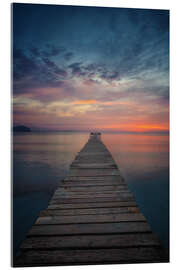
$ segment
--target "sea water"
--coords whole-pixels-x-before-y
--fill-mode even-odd
[[[30,132],[28,133],[14,133],[13,140],[13,157],[12,190],[13,215],[12,224],[13,246],[14,255],[18,251],[19,247],[38,216],[40,211],[46,208],[59,182],[67,175],[69,167],[75,156],[81,149],[87,141],[89,137],[89,133],[81,132]],[[120,134],[103,133],[102,140],[110,151],[115,161],[119,168],[121,174],[125,179],[130,189],[133,193],[141,211],[145,216],[154,233],[158,236],[164,247],[168,248],[169,242],[169,139],[168,135],[132,134]]]

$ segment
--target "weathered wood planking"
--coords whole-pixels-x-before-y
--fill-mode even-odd
[[[84,181],[82,182],[86,181],[90,182],[95,181],[94,183],[96,183],[96,181],[104,181],[117,183],[115,182],[120,183],[124,183],[124,180],[121,175],[115,175],[113,176],[109,175],[99,176],[101,175],[91,176],[70,176],[68,175],[65,179],[60,182],[60,184],[64,182],[75,181],[73,182],[80,181]]]
[[[96,193],[100,192],[100,193],[108,191],[117,191],[128,190],[128,187],[125,185],[111,185],[95,186],[87,186],[89,187],[83,186],[69,186],[63,185],[65,186],[60,186],[57,190],[61,191],[65,191],[76,192],[76,195],[79,191],[80,192],[90,193],[95,191]]]
[[[113,176],[116,175],[120,175],[120,173],[118,169],[111,168],[113,169],[105,168],[80,168],[82,169],[77,168],[73,168],[69,171],[69,175],[72,176],[100,176],[98,175],[102,176],[107,175]]]
[[[137,205],[136,201],[124,202],[120,201],[122,202],[103,202],[93,203],[95,202],[86,203],[66,204],[49,204],[48,208],[46,209],[87,209],[92,208],[90,209],[101,208],[113,208],[120,207],[133,206],[137,206]]]
[[[61,265],[70,265],[91,264],[124,263],[146,263],[151,262],[155,263],[160,262],[166,262],[167,259],[162,249],[158,247],[153,247],[150,246],[146,247],[141,247],[119,248],[113,249],[115,248],[105,249],[69,249],[59,250],[53,249],[43,250],[39,249],[35,250],[26,250],[23,252],[23,256],[19,256],[16,261],[16,266],[38,266]]]
[[[24,242],[21,247],[23,249],[39,249],[43,250],[50,249],[64,249],[75,248],[73,249],[80,248],[100,248],[121,247],[154,246],[160,246],[160,244],[156,237],[151,233],[134,233],[130,234],[122,234],[118,236],[114,234],[100,235],[78,235],[54,236],[50,237],[46,236],[38,237],[28,237]]]
[[[52,225],[34,225],[31,229],[28,234],[28,237],[33,236],[39,237],[42,236],[49,235],[47,236],[56,235],[87,235],[91,234],[95,235],[104,234],[102,235],[109,234],[115,234],[134,233],[138,233],[145,232],[150,233],[151,229],[147,223],[148,222],[120,222],[116,223],[114,222],[112,223],[100,223],[84,224],[80,224]]]
[[[74,215],[93,215],[106,214],[125,213],[139,213],[139,208],[137,207],[132,206],[130,207],[123,207],[105,208],[93,208],[87,209],[89,208],[81,209],[69,209],[65,210],[53,209],[47,209],[40,212],[40,216],[55,216]]]
[[[66,198],[59,198],[55,199],[53,198],[50,202],[50,204],[65,203],[69,204],[75,203],[73,204],[80,203],[91,203],[92,201],[92,196],[90,199],[90,197],[88,198],[72,198],[74,199]],[[124,202],[134,201],[134,200],[133,196],[126,196],[122,197],[121,195],[121,198],[117,197],[104,197],[102,198],[94,197],[93,200],[94,203],[103,202],[121,202],[126,201]]]
[[[41,216],[36,220],[35,225],[39,225],[44,224],[44,225],[63,224],[79,224],[84,223],[82,224],[93,223],[106,223],[117,222],[140,221],[145,221],[145,217],[140,213],[118,213],[114,214],[103,215],[102,214],[96,215],[85,215],[77,216],[79,215],[67,216],[42,216],[44,217]]]
[[[27,235],[21,246],[19,255],[14,258],[14,266],[37,266],[60,265],[94,264],[119,263],[168,262],[168,257],[157,238],[152,232],[145,218],[140,212],[133,195],[129,190],[114,161],[110,153],[100,139],[100,134],[91,134],[89,140],[75,158],[71,165],[69,172],[66,178],[60,182],[50,201],[47,209],[41,212],[35,223]]]
[[[117,185],[124,184],[124,180],[116,177],[115,179],[111,180],[111,178],[104,177],[104,181],[102,178],[103,177],[96,177],[96,179],[92,178],[86,179],[89,177],[83,178],[79,178],[79,180],[75,180],[79,177],[73,178],[73,179],[68,177],[68,178],[60,182],[62,183],[58,184],[61,186],[64,185],[68,186],[68,185],[72,186],[70,185],[82,186],[87,185],[85,186],[94,185]]]
[[[122,198],[129,198],[133,197],[133,194],[126,190],[121,190],[123,191],[116,191],[112,192],[108,191],[104,192],[104,194],[97,192],[89,192],[85,194],[81,192],[73,192],[69,191],[67,195],[67,191],[55,191],[57,192],[53,195],[53,199],[60,198],[58,197],[65,198],[69,198],[73,199],[80,198],[78,199],[85,198],[92,198],[93,195],[95,199],[96,198],[102,198],[106,197],[117,198],[115,197]]]

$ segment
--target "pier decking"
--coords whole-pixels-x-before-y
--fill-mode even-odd
[[[119,263],[168,262],[168,257],[157,238],[152,232],[145,218],[139,209],[132,193],[130,192],[126,183],[120,174],[119,170],[106,146],[102,142],[99,133],[92,133],[87,143],[77,155],[70,167],[69,173],[65,179],[60,182],[46,210],[42,211],[21,246],[20,253],[14,260],[14,266],[37,266],[60,265],[99,264]]]

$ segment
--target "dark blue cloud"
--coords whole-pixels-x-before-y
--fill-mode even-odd
[[[119,80],[120,79],[120,75],[119,72],[116,71],[112,72],[105,71],[105,73],[104,71],[101,75],[101,78],[109,80]]]
[[[80,76],[82,73],[83,72],[81,66],[82,63],[80,62],[74,62],[76,63],[72,63],[72,64],[68,66],[72,71],[72,74],[78,76]]]
[[[54,71],[54,73],[65,77],[67,74],[65,70],[59,68],[53,61],[48,59],[49,58],[43,58],[44,63],[48,66],[47,67]]]
[[[124,8],[107,8],[68,6],[44,5],[22,4],[13,4],[13,47],[19,49],[14,49],[14,81],[16,85],[24,82],[24,87],[32,84],[34,87],[47,84],[56,87],[62,83],[62,79],[70,77],[85,77],[90,79],[96,76],[109,82],[129,78],[142,80],[145,78],[150,80],[158,74],[161,81],[168,81],[169,65],[169,11],[165,10],[128,9]],[[29,83],[25,83],[25,78]],[[166,93],[164,89],[164,97]]]
[[[14,48],[13,53],[13,66],[14,64],[13,70],[15,74],[19,74],[19,76],[21,75],[22,77],[35,74],[39,69],[39,65],[37,60],[32,57],[28,57],[21,49],[18,49]]]
[[[62,85],[62,78],[66,77],[66,71],[60,68],[52,61],[47,58],[43,58],[43,59],[35,57],[33,57],[26,52],[20,49],[14,48],[13,53],[13,74],[14,92],[17,93],[21,93],[26,92],[27,89],[42,87],[58,87]]]
[[[67,60],[67,61],[71,59],[72,59],[72,58],[74,54],[71,52],[67,52],[64,56],[65,60]]]
[[[54,57],[62,53],[66,50],[64,47],[60,46],[56,46],[52,44],[46,44],[46,48],[42,51],[42,55],[46,57]]]
[[[34,48],[30,48],[30,52],[31,52],[33,56],[38,57],[42,56],[41,55],[41,54],[38,48],[32,47]]]

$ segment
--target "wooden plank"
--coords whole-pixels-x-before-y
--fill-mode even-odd
[[[58,191],[53,195],[52,199],[69,199],[67,198],[73,199],[77,199],[92,198],[93,195],[93,198],[128,198],[133,198],[133,194],[126,190],[121,190],[123,191],[114,191],[114,193],[111,191],[104,191],[103,193],[97,192],[89,192],[86,193],[82,192],[74,192],[66,191],[62,192]]]
[[[112,165],[104,164],[97,164],[99,163],[93,164],[79,164],[75,163],[77,164],[72,164],[70,168],[71,169],[77,169],[75,168],[84,169],[112,169],[117,168],[117,165],[113,164]]]
[[[109,152],[105,150],[101,150],[95,149],[97,150],[91,149],[93,150],[87,149],[82,151],[79,153],[80,156],[87,155],[95,156],[100,155],[104,157],[108,156],[110,153],[107,153]]]
[[[70,164],[79,165],[77,164],[87,165],[85,164],[89,165],[90,165],[90,164],[95,166],[96,164],[107,165],[116,165],[113,159],[111,158],[107,158],[109,159],[105,158],[101,157],[102,158],[97,158],[93,157],[93,158],[86,157],[86,159],[84,158],[77,158],[79,157],[75,158],[73,162]]]
[[[35,225],[39,225],[43,224],[47,225],[54,224],[78,224],[85,223],[83,224],[90,223],[102,223],[117,222],[121,222],[140,221],[145,221],[145,217],[140,213],[120,213],[115,214],[107,214],[101,215],[103,214],[95,215],[84,215],[64,216],[48,216],[38,217],[35,223]]]
[[[88,145],[88,147],[85,146],[80,152],[81,153],[89,152],[88,153],[90,152],[91,154],[91,152],[96,153],[96,152],[101,153],[109,153],[107,149],[107,148],[101,146],[99,147],[98,145],[94,145],[94,148],[92,145]]]
[[[102,186],[100,187],[107,186],[118,186],[124,183],[123,181],[104,181],[100,180],[94,181],[86,181],[88,180],[84,181],[80,180],[81,181],[75,180],[77,181],[72,181],[68,180],[70,181],[65,181],[58,185],[58,187],[69,186],[74,186],[72,187],[78,186],[76,187],[82,186],[80,187],[87,186],[85,187],[96,186]]]
[[[89,197],[93,198],[90,196],[94,195],[94,198],[99,198],[110,197],[115,198],[113,197],[124,198],[129,198],[133,197],[133,194],[129,191],[125,190],[121,190],[119,191],[114,191],[94,192],[95,193],[91,192],[83,193],[81,192],[77,193],[79,192],[61,191],[56,191],[53,196],[54,197],[68,198],[68,197],[72,199],[75,198],[89,198]]]
[[[78,157],[81,157],[79,158],[84,157],[90,157],[88,156],[92,157],[94,157],[92,156],[99,158],[97,157],[101,158],[100,157],[106,158],[104,157],[112,157],[112,155],[108,152],[103,153],[99,152],[95,151],[97,152],[92,152],[88,151],[90,152],[79,152]]]
[[[112,183],[125,183],[124,178],[123,180],[122,176],[118,175],[105,175],[101,176],[103,175],[89,176],[91,175],[87,176],[72,176],[68,175],[64,180],[60,181],[60,183],[67,182],[72,181],[70,182],[75,181],[73,182],[79,181],[86,182],[84,181],[90,182],[94,182],[94,183],[99,181],[101,182],[103,181],[109,183],[107,182]]]
[[[120,174],[119,170],[115,169],[93,169],[95,168],[91,169],[74,169],[74,168],[69,171],[69,176],[89,176],[106,175],[120,175]]]
[[[120,175],[106,175],[100,176],[102,175],[92,176],[73,176],[67,175],[65,179],[60,182],[61,183],[63,181],[78,181],[76,180],[81,181],[107,181],[111,182],[110,181],[114,182],[117,181],[117,182],[119,181],[124,182],[124,180],[122,176]]]
[[[106,197],[115,198],[133,198],[133,194],[130,192],[126,190],[121,190],[123,191],[117,191],[109,192],[107,191],[102,193],[98,192],[87,192],[89,193],[76,192],[64,191],[66,192],[60,191],[56,191],[53,196],[53,199],[64,198],[76,199],[87,198],[91,198],[91,200],[93,195],[93,198],[108,198]]]
[[[103,181],[100,180],[99,182],[97,179],[96,183],[95,181],[83,181],[79,180],[81,181],[75,180],[77,181],[69,181],[63,182],[63,183],[58,185],[58,187],[65,187],[63,186],[69,187],[67,186],[72,187],[87,187],[94,186],[94,187],[96,186],[100,188],[100,187],[109,186],[118,186],[124,183],[122,182],[116,182],[108,181],[110,182],[106,181],[107,182]]]
[[[50,249],[69,249],[86,248],[90,249],[95,248],[104,248],[127,247],[150,246],[160,246],[160,244],[156,237],[151,233],[132,233],[130,234],[123,234],[115,235],[111,234],[103,235],[84,235],[62,236],[54,236],[50,237],[46,236],[38,237],[29,237],[26,239],[21,247],[22,250],[39,249],[43,250]]]
[[[72,186],[64,184],[57,187],[56,191],[60,192],[64,192],[68,193],[73,192],[79,193],[78,192],[86,194],[86,192],[93,193],[96,191],[98,193],[104,193],[102,194],[108,193],[126,192],[130,192],[127,185],[123,184],[115,185],[106,185],[98,186],[100,185],[95,185],[95,182],[94,185],[87,186],[82,186],[72,185]]]
[[[92,156],[94,157],[88,157],[84,158],[86,157],[76,158],[71,164],[71,165],[74,164],[74,165],[79,164],[85,165],[85,164],[89,165],[90,164],[97,164],[112,165],[116,165],[116,164],[112,158],[108,158],[104,157],[105,158],[101,157],[97,157],[99,158]]]
[[[51,225],[34,225],[31,229],[28,234],[28,236],[32,236],[59,235],[69,235],[96,234],[111,234],[128,233],[149,232],[151,232],[151,229],[147,223],[147,222],[115,222],[111,223],[97,223],[85,224],[81,224]]]
[[[68,181],[64,183],[61,185],[56,186],[59,187],[78,187],[76,188],[81,187],[87,188],[92,187],[96,188],[94,187],[100,188],[113,186],[114,188],[118,186],[123,185],[123,182],[122,184],[120,183],[112,183],[100,181],[95,182],[83,181],[85,182],[81,181]]]
[[[106,190],[101,190],[99,186],[95,186],[94,189],[89,189],[92,188],[92,186],[89,188],[86,187],[79,189],[75,186],[76,187],[68,186],[64,186],[62,187],[58,187],[55,192],[54,195],[63,196],[65,195],[72,196],[72,197],[76,195],[92,195],[99,194],[104,195],[109,194],[113,195],[113,194],[118,196],[119,194],[121,197],[121,194],[132,194],[126,186],[113,188],[115,189],[113,190],[109,190],[106,186]],[[108,186],[108,188],[110,187],[111,189],[111,186]]]
[[[49,204],[59,204],[64,203],[70,204],[75,203],[73,204],[80,203],[90,203],[92,202],[92,198],[72,198],[74,199],[68,198],[58,198],[56,199],[52,199]],[[122,198],[116,197],[112,198],[112,197],[93,198],[93,202],[95,203],[102,202],[121,202],[125,201],[131,202],[129,201],[134,201],[134,200],[133,196],[126,196],[124,197],[120,197]]]
[[[55,216],[74,215],[91,215],[106,214],[125,213],[139,213],[139,208],[135,207],[117,207],[115,208],[99,208],[81,209],[74,209],[62,210],[52,209],[48,209],[41,211],[39,216]]]
[[[96,160],[95,158],[92,160],[81,160],[83,161],[76,160],[71,163],[71,166],[90,166],[96,168],[98,166],[114,166],[118,167],[117,166],[114,161],[110,160],[112,161],[103,161],[102,159],[100,160]]]
[[[90,203],[80,203],[72,204],[68,203],[62,204],[64,203],[58,204],[49,204],[47,209],[86,209],[103,208],[109,208],[124,207],[128,207],[137,206],[137,205],[136,201],[122,202],[101,202],[95,203],[91,201]]]
[[[91,155],[92,156],[76,156],[76,157],[73,162],[74,163],[79,162],[83,164],[86,163],[96,163],[94,162],[101,163],[111,163],[115,164],[115,163],[112,157],[108,156],[110,157],[103,156],[105,157],[99,156],[95,157]]]
[[[164,254],[163,250],[158,247],[129,247],[131,248],[101,249],[94,249],[88,250],[84,249],[78,250],[79,249],[73,250],[30,250],[25,252],[20,256],[16,259],[15,266],[22,265],[27,266],[40,265],[38,266],[47,265],[82,264],[109,263],[131,263],[136,262],[134,263],[141,262],[164,262],[168,261],[167,257]]]
[[[89,193],[94,191],[104,193],[106,191],[117,191],[128,190],[128,189],[127,185],[123,184],[125,185],[107,185],[99,186],[95,185],[91,186],[74,186],[62,185],[55,190],[63,191],[78,192],[82,192]]]

